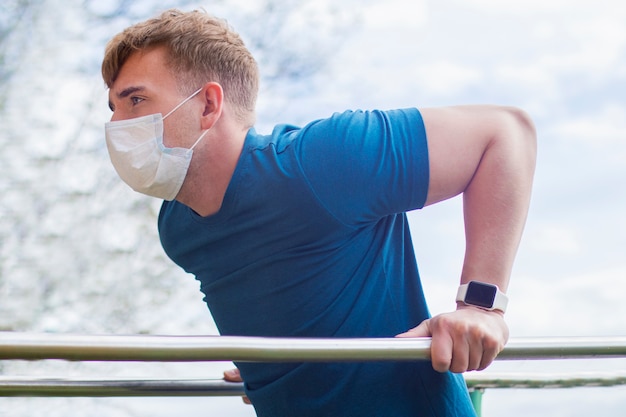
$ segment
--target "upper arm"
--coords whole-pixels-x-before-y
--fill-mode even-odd
[[[534,158],[534,128],[526,113],[514,108],[489,106],[461,106],[457,107],[420,109],[425,126],[428,146],[430,177],[426,206],[453,197],[465,191],[472,179],[486,152],[492,147],[504,164],[509,164],[510,158]]]

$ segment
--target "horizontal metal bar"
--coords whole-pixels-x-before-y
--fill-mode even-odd
[[[15,359],[35,360],[46,359],[60,359],[76,361],[150,361],[173,362],[214,361],[280,362],[293,362],[314,361],[321,362],[403,360],[428,360],[430,356],[430,338],[315,339],[301,338],[274,338],[231,336],[196,336],[102,335],[38,334],[30,333],[0,332],[0,360]],[[512,339],[497,358],[502,360],[598,358],[626,357],[626,337],[595,337],[591,338],[532,338]]]
[[[609,387],[626,385],[626,373],[605,373],[597,372],[593,373],[547,374],[505,374],[497,375],[486,372],[482,374],[478,373],[466,378],[466,382],[469,388],[473,389],[516,388],[530,389],[543,388],[566,388],[589,387]]]
[[[243,384],[213,379],[157,380],[97,380],[41,379],[13,378],[0,377],[0,397],[160,397],[238,396],[244,395]],[[581,374],[562,375],[490,375],[466,377],[467,386],[472,390],[479,390],[499,388],[563,388],[586,387],[606,387],[626,385],[626,374],[599,374]]]
[[[136,397],[184,397],[215,396],[244,396],[244,389],[242,383],[227,382],[223,380],[75,380],[47,378],[43,379],[6,378],[0,378],[0,397]]]
[[[504,351],[499,354],[499,359],[519,360],[566,359],[612,358],[626,358],[626,337],[555,337],[553,338],[520,338],[509,341]]]

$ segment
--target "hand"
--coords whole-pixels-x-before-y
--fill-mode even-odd
[[[426,320],[416,327],[395,337],[432,337],[431,346],[431,359],[433,367],[436,371],[443,372],[450,370],[455,373],[485,369],[503,349],[508,339],[509,332],[502,313],[496,310],[490,311],[463,305],[453,312],[442,314]]]
[[[240,372],[237,368],[229,370],[225,371],[224,372],[224,380],[230,382],[243,382],[243,380],[240,374]],[[245,404],[251,404],[251,402],[247,396],[242,396],[242,399]]]

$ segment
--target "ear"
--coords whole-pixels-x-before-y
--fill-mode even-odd
[[[202,129],[205,130],[212,128],[214,124],[218,121],[222,114],[224,99],[223,90],[220,84],[213,82],[209,82],[203,87],[203,91],[200,93],[204,99],[204,110],[202,115],[201,124]]]

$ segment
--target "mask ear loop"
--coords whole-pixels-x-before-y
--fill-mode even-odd
[[[201,91],[202,91],[203,87],[201,87],[180,103],[164,116],[163,115],[163,120],[166,118],[183,105],[194,97]],[[195,147],[203,138],[209,131],[209,129],[208,129],[206,130],[205,130],[191,147],[189,150],[193,150]]]
[[[164,116],[163,117],[164,120],[166,118],[179,108],[198,94],[203,88],[204,87],[201,87],[188,97],[185,99]]]
[[[211,129],[208,129],[204,131],[193,145],[189,149],[189,150],[193,150],[195,147],[203,138],[209,131]]]

